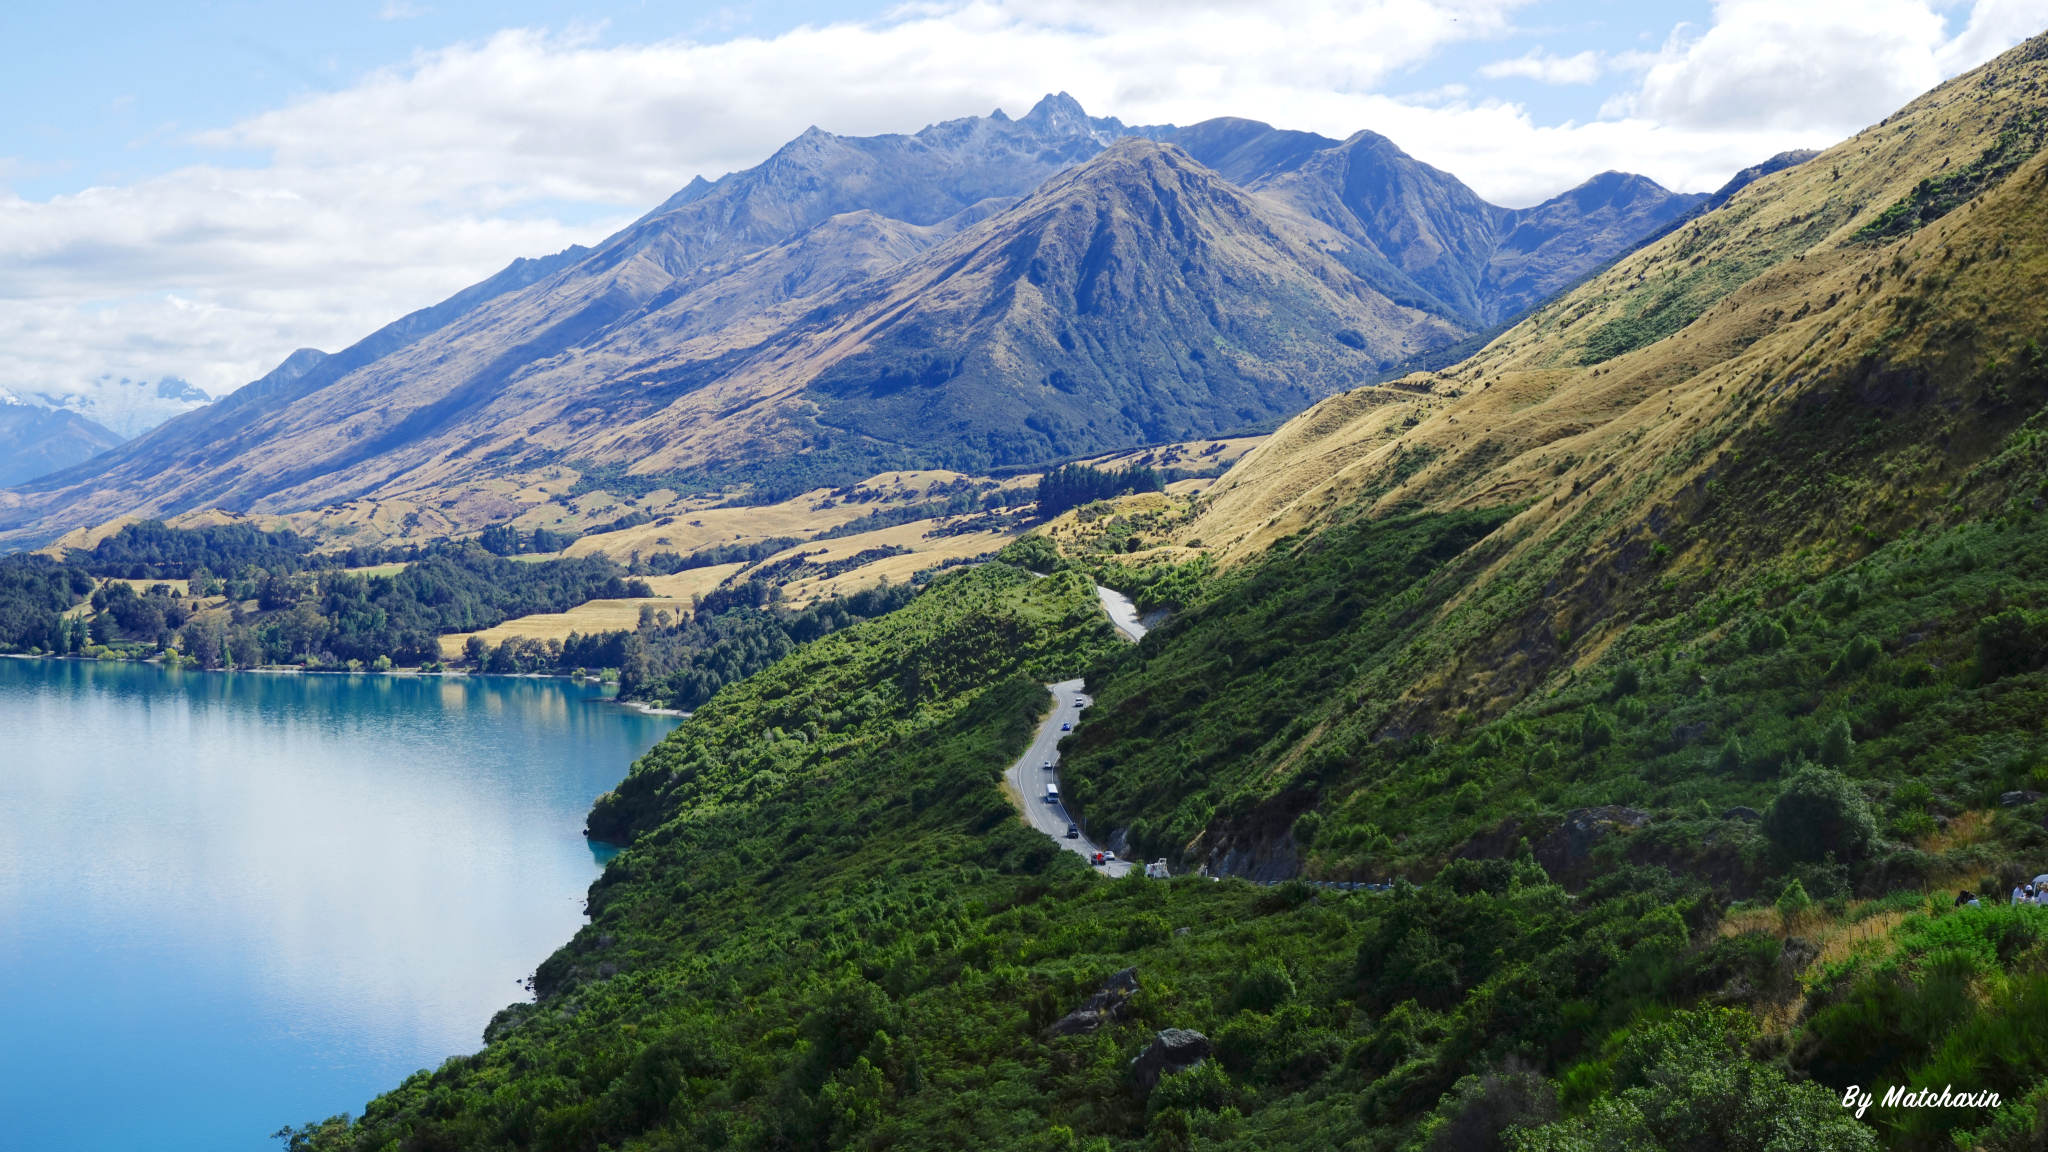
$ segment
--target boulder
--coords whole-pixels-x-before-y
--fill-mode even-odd
[[[1572,810],[1561,825],[1534,847],[1535,860],[1554,876],[1574,871],[1589,862],[1592,848],[1613,833],[1625,833],[1650,823],[1650,813],[1617,805]]]
[[[2032,803],[2043,798],[2044,793],[2030,790],[2004,792],[2000,795],[1999,804],[2004,807],[2017,807]]]
[[[1761,814],[1754,809],[1743,806],[1737,806],[1724,812],[1721,818],[1725,820],[1739,820],[1754,823],[1761,822],[1762,818]]]
[[[1079,1007],[1051,1025],[1048,1032],[1055,1037],[1091,1033],[1103,1025],[1121,1017],[1140,986],[1136,967],[1130,967],[1113,974]]]
[[[1196,1066],[1212,1052],[1212,1046],[1207,1037],[1196,1031],[1170,1028],[1160,1031],[1144,1052],[1130,1061],[1134,1076],[1143,1091],[1148,1093],[1156,1087],[1161,1077],[1167,1074],[1183,1072]]]

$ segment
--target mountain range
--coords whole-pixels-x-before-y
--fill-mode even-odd
[[[127,438],[68,408],[50,408],[26,402],[0,389],[0,486],[19,484],[42,475],[74,466],[123,443]]]
[[[604,243],[514,264],[438,305],[409,315],[335,355],[300,349],[265,378],[97,459],[0,494],[0,537],[22,544],[125,514],[168,514],[199,507],[278,512],[397,495],[420,501],[542,465],[652,477],[764,497],[859,478],[886,464],[982,469],[1270,424],[1415,354],[1447,346],[1526,309],[1699,206],[1705,197],[1673,194],[1643,177],[1608,172],[1532,209],[1502,209],[1371,131],[1341,141],[1228,117],[1190,126],[1124,126],[1058,94],[1015,120],[1000,112],[933,125],[915,134],[852,138],[810,129],[755,168],[692,184]]]

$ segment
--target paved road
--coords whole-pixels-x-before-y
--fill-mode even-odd
[[[1140,621],[1134,603],[1121,593],[1098,585],[1095,589],[1099,599],[1119,633],[1129,640],[1135,642],[1142,639],[1148,630]]]
[[[1093,703],[1083,692],[1084,680],[1076,679],[1048,686],[1054,697],[1053,711],[1041,724],[1030,748],[1006,773],[1006,782],[1029,825],[1053,837],[1059,845],[1088,859],[1103,849],[1085,836],[1070,840],[1066,834],[1070,818],[1063,804],[1046,803],[1046,784],[1057,784],[1058,742],[1064,734],[1060,725],[1077,723],[1085,703],[1077,705],[1076,700]],[[1131,867],[1130,862],[1119,860],[1096,869],[1112,877],[1123,876]],[[1045,764],[1051,763],[1055,770],[1047,770]]]

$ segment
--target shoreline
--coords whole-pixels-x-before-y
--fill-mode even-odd
[[[290,665],[258,665],[206,669],[184,662],[172,664],[158,658],[140,659],[122,657],[106,660],[96,656],[17,653],[0,653],[0,658],[31,660],[58,660],[97,663],[135,663],[212,672],[256,672],[293,675],[381,676],[424,678],[505,678],[567,680],[573,683],[597,682],[593,677],[541,672],[513,673],[474,672],[466,669],[446,669],[435,672],[422,671],[416,668],[395,668],[380,672],[368,669],[357,671],[332,668],[306,668]],[[635,702],[621,702],[655,715],[672,715],[688,717],[689,713],[665,709],[653,709]]]
[[[633,709],[647,715],[660,716],[672,716],[687,719],[693,714],[681,710],[662,708],[656,708],[639,701],[630,701],[611,698],[602,702],[617,704],[622,707]]]

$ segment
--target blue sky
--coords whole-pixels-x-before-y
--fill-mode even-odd
[[[44,5],[12,12],[0,55],[0,91],[14,112],[0,126],[0,386],[21,395],[91,395],[109,379],[178,376],[220,395],[260,375],[301,345],[334,350],[521,257],[597,240],[690,180],[752,165],[810,125],[845,134],[899,132],[1001,106],[1019,114],[1047,91],[1069,91],[1094,113],[1145,124],[1234,114],[1340,137],[1370,127],[1504,206],[1531,205],[1609,168],[1643,173],[1679,191],[1711,190],[1736,169],[1787,148],[1825,146],[2048,25],[2048,0],[1652,0],[925,0],[900,6],[779,0],[730,5],[361,0],[345,4],[123,2],[79,7]]]
[[[308,96],[341,91],[376,69],[402,67],[416,55],[513,27],[597,30],[601,42],[615,44],[685,38],[715,42],[746,34],[773,35],[801,24],[873,17],[883,6],[776,1],[738,5],[362,2],[323,4],[228,2],[185,4],[122,0],[89,6],[29,5],[10,13],[0,88],[7,107],[21,111],[0,125],[0,155],[9,165],[6,182],[20,196],[36,200],[98,184],[123,183],[196,162],[262,165],[263,152],[195,146],[189,135],[199,129],[223,126]]]
[[[121,184],[197,162],[257,167],[267,161],[264,150],[196,145],[192,132],[221,127],[310,96],[342,91],[377,69],[402,68],[417,55],[514,27],[583,34],[606,46],[684,39],[705,43],[774,36],[802,25],[883,19],[896,5],[784,0],[739,4],[408,3],[398,0],[313,5],[237,2],[170,4],[125,1],[89,7],[37,6],[11,16],[0,87],[8,106],[24,113],[0,123],[0,181],[32,201],[101,184]],[[1524,106],[1539,124],[1590,120],[1631,77],[1611,72],[1591,83],[1559,85],[1516,76],[1487,78],[1481,67],[1540,48],[1566,56],[1590,50],[1614,53],[1654,51],[1681,22],[1703,25],[1712,18],[1710,4],[1683,0],[1643,3],[1620,0],[1562,0],[1519,8],[1507,33],[1445,47],[1401,71],[1385,89],[1396,94],[1436,92],[1454,85]]]

